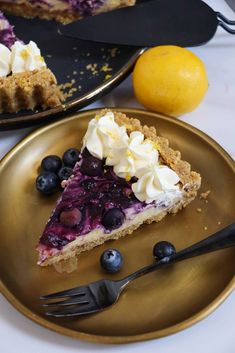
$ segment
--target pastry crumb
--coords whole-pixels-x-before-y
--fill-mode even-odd
[[[97,75],[98,73],[97,68],[97,64],[95,63],[93,64],[88,64],[86,67],[87,70],[90,70],[93,75]]]
[[[206,200],[211,192],[211,190],[207,190],[206,192],[202,192],[200,195],[200,199],[202,199]]]
[[[61,183],[61,187],[64,188],[65,188],[67,184],[67,180],[63,180]]]
[[[196,210],[199,214],[200,212],[201,214],[202,210],[201,208],[197,208]]]
[[[108,73],[105,77],[105,80],[107,80],[111,78],[113,76],[109,74]]]
[[[116,57],[116,55],[118,52],[118,48],[113,48],[110,50],[110,54],[112,58]]]
[[[204,230],[208,230],[208,227],[206,226],[204,226]]]
[[[106,63],[101,67],[100,71],[103,72],[108,72],[112,71],[112,68],[108,66],[110,65]]]
[[[218,221],[217,224],[220,225],[221,225],[221,221]]]

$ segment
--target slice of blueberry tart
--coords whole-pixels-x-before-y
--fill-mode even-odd
[[[63,100],[63,95],[57,83],[56,77],[47,66],[36,43],[31,40],[27,45],[15,37],[13,27],[1,11],[0,13],[0,113],[14,113],[24,109],[34,110],[36,108],[46,109],[55,107],[61,104]]]
[[[202,179],[199,174],[191,170],[190,164],[182,160],[179,152],[170,148],[167,139],[158,136],[154,127],[142,126],[139,120],[130,118],[124,114],[104,109],[90,121],[85,135],[83,139],[80,157],[73,170],[73,175],[63,183],[64,189],[48,221],[38,244],[39,258],[38,264],[44,266],[55,264],[62,260],[69,259],[110,239],[117,239],[131,233],[144,223],[158,222],[168,213],[176,213],[191,202],[196,196]]]
[[[135,4],[135,0],[0,0],[0,10],[8,12],[12,14],[19,15],[25,17],[37,17],[45,19],[54,19],[63,23],[67,23],[90,15],[94,15],[103,12],[105,12],[126,6],[131,6]]]

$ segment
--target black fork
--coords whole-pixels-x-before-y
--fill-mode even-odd
[[[170,257],[166,257],[163,259],[148,266],[144,267],[124,278],[120,280],[100,280],[87,285],[70,289],[40,297],[43,300],[49,300],[60,299],[60,300],[43,303],[43,306],[50,307],[54,307],[54,310],[46,312],[46,315],[56,317],[64,317],[84,315],[100,311],[114,304],[118,299],[121,293],[130,282],[144,275],[152,272],[165,266],[170,264],[214,251],[230,247],[235,246],[235,223],[234,223],[203,240],[194,244],[193,245],[178,252]]]

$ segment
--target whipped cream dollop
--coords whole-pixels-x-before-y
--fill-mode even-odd
[[[137,182],[132,184],[132,189],[135,195],[139,200],[143,202],[150,203],[158,199],[162,199],[164,202],[164,194],[167,199],[172,198],[179,194],[180,190],[178,185],[176,185],[180,180],[177,174],[171,169],[167,166],[163,165],[153,165],[153,164],[146,168],[138,171],[136,176],[139,178]]]
[[[42,58],[40,50],[35,42],[31,41],[26,45],[18,41],[17,40],[11,48],[11,69],[12,73],[18,73],[27,71],[31,71],[45,67],[46,67],[46,64],[43,57]]]
[[[132,177],[137,175],[139,170],[144,168],[151,164],[157,163],[158,159],[158,151],[154,147],[150,140],[144,139],[144,135],[139,131],[135,131],[130,134],[127,145],[120,149],[115,149],[111,151],[106,160],[106,164],[114,167],[114,172],[120,177],[124,178],[128,180]]]
[[[0,77],[4,77],[8,75],[11,71],[11,52],[7,47],[2,44],[0,44]]]
[[[111,112],[107,112],[104,116],[100,117],[96,117],[89,122],[88,128],[83,140],[83,149],[86,147],[92,155],[100,159],[106,158],[113,150],[117,149],[121,149],[128,144],[128,136],[126,132],[126,128],[124,126],[120,127],[114,120],[114,114]]]
[[[11,73],[19,73],[27,71],[32,71],[38,69],[38,70],[47,66],[41,54],[40,50],[35,42],[31,41],[26,45],[20,42],[21,41],[16,41],[9,50],[8,47],[0,43],[0,77],[4,77]]]
[[[101,159],[106,158],[105,165],[112,166],[116,175],[129,181],[134,176],[138,178],[137,182],[132,184],[132,189],[137,199],[143,202],[150,203],[156,200],[168,204],[182,193],[177,185],[180,180],[178,176],[172,169],[167,166],[159,164],[159,155],[155,145],[152,141],[145,139],[143,134],[138,131],[131,132],[130,137],[127,133],[125,126],[120,126],[116,123],[112,112],[108,112],[101,116],[97,116],[89,122],[87,131],[84,137],[82,151],[85,147],[95,157]]]

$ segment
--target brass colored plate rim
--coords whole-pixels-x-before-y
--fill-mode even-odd
[[[105,336],[81,332],[71,329],[69,329],[48,321],[30,310],[17,299],[8,289],[3,283],[3,282],[0,278],[0,291],[5,297],[17,310],[30,319],[40,325],[58,333],[75,338],[97,343],[117,344],[143,341],[167,336],[173,334],[189,327],[203,319],[216,309],[228,296],[235,288],[235,273],[234,276],[228,284],[218,296],[208,305],[205,308],[189,318],[177,324],[163,329],[141,334],[125,336]],[[142,113],[146,116],[159,117],[166,120],[171,123],[182,127],[196,134],[212,146],[226,161],[234,172],[235,174],[235,162],[223,148],[215,141],[205,133],[194,127],[189,124],[171,117],[141,109],[129,108],[115,108],[115,110],[123,112],[130,116],[133,113]],[[78,119],[97,112],[101,109],[94,109],[74,114],[67,118],[38,129],[30,134],[9,151],[5,157],[0,161],[0,170],[3,169],[8,160],[26,144],[30,141],[46,131],[52,129],[60,124],[69,123],[69,121]]]

